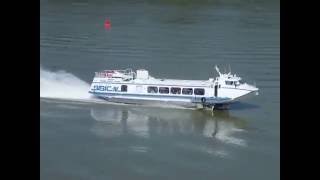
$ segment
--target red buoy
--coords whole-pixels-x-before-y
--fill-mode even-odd
[[[111,23],[109,19],[106,19],[104,25],[106,30],[107,28],[107,30],[111,29]]]

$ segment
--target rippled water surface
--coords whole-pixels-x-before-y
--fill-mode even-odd
[[[40,171],[41,179],[217,179],[279,179],[280,169],[280,19],[279,1],[235,0],[153,0],[118,1],[114,0],[41,0],[40,33],[40,55],[41,59],[40,76],[40,101],[41,105],[40,118]],[[148,69],[150,74],[155,77],[187,79],[206,79],[216,75],[213,68],[217,63],[222,71],[229,68],[250,83],[255,82],[260,89],[259,96],[250,97],[234,105],[227,111],[206,112],[194,110],[106,104],[92,99],[87,93],[89,85],[95,72],[103,69],[142,68]],[[104,28],[105,18],[110,18],[112,26],[109,31]]]

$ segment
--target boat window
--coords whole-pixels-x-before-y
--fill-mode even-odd
[[[204,95],[205,94],[205,90],[204,89],[196,88],[194,90],[194,94],[197,95]]]
[[[181,88],[173,87],[171,89],[171,94],[181,94]]]
[[[121,92],[127,92],[127,85],[121,85]]]
[[[182,90],[182,94],[188,95],[192,95],[193,93],[193,89],[191,88],[183,88]]]
[[[226,85],[233,85],[233,81],[225,81]]]
[[[159,93],[164,94],[169,94],[169,88],[167,87],[159,87]]]
[[[147,90],[149,94],[150,93],[158,93],[158,87],[150,86],[149,86]]]

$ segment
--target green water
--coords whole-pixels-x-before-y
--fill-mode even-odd
[[[40,33],[40,55],[42,71],[51,71],[54,78],[62,70],[68,72],[71,77],[62,73],[54,79],[49,75],[41,75],[40,87],[51,86],[43,90],[47,94],[61,91],[65,97],[86,93],[86,87],[91,81],[95,72],[103,69],[142,68],[148,69],[151,75],[155,77],[186,79],[207,79],[211,76],[215,76],[214,65],[220,65],[222,71],[230,65],[232,71],[250,83],[255,82],[260,89],[260,95],[251,97],[233,105],[229,111],[206,112],[176,109],[111,105],[60,100],[49,100],[41,97],[40,126],[40,179],[212,179],[255,179],[280,179],[280,22],[279,1],[241,1],[235,0],[219,1],[171,0],[143,1],[108,1],[104,0],[84,1],[41,0]],[[110,18],[112,26],[110,30],[103,29],[105,18]],[[79,78],[81,82],[74,80],[73,76]]]

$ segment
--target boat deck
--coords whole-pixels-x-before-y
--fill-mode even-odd
[[[159,85],[176,86],[209,86],[211,83],[206,80],[187,80],[169,79],[154,79],[142,80],[136,79],[131,81],[133,82],[131,83],[140,84],[149,84]]]

